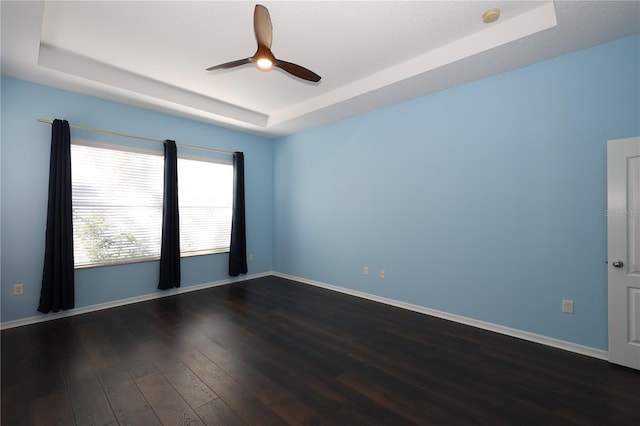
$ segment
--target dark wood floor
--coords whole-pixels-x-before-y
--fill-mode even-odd
[[[640,373],[606,362],[313,287],[270,277],[2,331],[2,425],[284,425],[322,424],[335,425],[465,425],[470,424],[507,425],[640,425]]]

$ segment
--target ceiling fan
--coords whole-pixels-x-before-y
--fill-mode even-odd
[[[299,78],[313,82],[319,82],[321,77],[313,72],[299,65],[277,59],[270,50],[272,41],[272,26],[269,12],[265,6],[257,4],[254,11],[254,30],[258,46],[256,53],[251,57],[217,65],[207,68],[207,71],[232,68],[250,63],[255,63],[261,70],[269,70],[275,67],[279,68]]]

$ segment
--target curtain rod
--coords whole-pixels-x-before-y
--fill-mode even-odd
[[[88,131],[112,135],[135,139],[148,141],[160,143],[164,143],[165,141],[156,139],[139,136],[132,135],[106,130],[88,127],[79,125],[69,124],[69,127]],[[191,145],[186,144],[176,143],[177,146],[194,149],[215,152],[232,155],[235,153],[231,151],[222,150]],[[49,124],[53,124],[53,120],[40,119],[40,118],[36,120],[42,123]]]

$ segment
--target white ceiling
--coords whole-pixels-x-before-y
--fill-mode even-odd
[[[265,73],[251,64],[231,70],[207,72],[206,67],[252,56],[256,48],[253,26],[253,1],[63,1],[1,2],[1,74],[271,137],[288,134],[409,99],[635,33],[640,32],[640,1],[474,1],[265,1],[261,3],[269,9],[273,26],[273,52],[277,58],[305,66],[323,77],[319,84],[305,82],[276,69]],[[482,12],[495,6],[501,9],[501,18],[493,24],[482,23]]]

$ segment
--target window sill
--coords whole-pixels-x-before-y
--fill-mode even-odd
[[[73,270],[105,267],[126,265],[131,264],[151,262],[160,260],[160,256],[153,256],[155,257],[150,257],[131,259],[127,259],[115,261],[80,265],[75,265]],[[189,257],[203,256],[207,255],[229,253],[231,249],[227,248],[222,249],[208,250],[181,253],[181,259]]]

